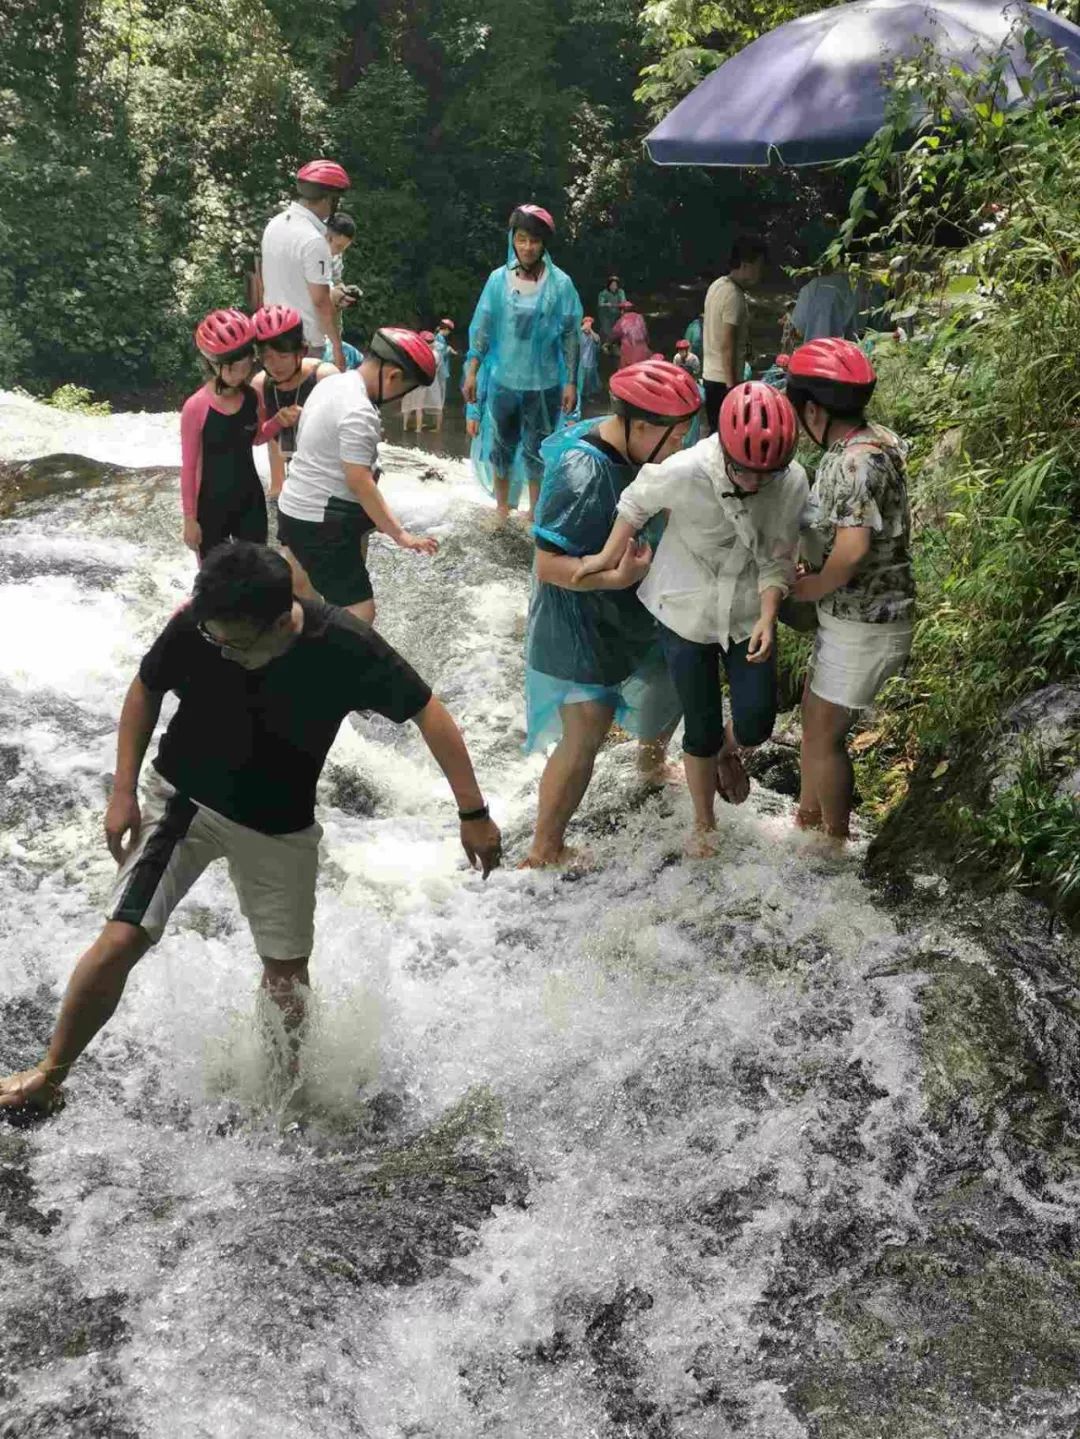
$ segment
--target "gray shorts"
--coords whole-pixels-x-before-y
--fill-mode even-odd
[[[140,926],[156,945],[173,911],[210,863],[225,857],[238,899],[261,958],[283,961],[309,957],[314,939],[315,888],[322,828],[317,823],[299,832],[269,836],[233,821],[179,793],[151,768],[145,776],[141,801],[142,827],[138,844],[120,869],[109,905],[108,919]]]

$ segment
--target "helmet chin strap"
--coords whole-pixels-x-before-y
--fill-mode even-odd
[[[515,255],[517,259],[519,269],[524,277],[531,280],[535,280],[538,276],[544,265],[546,254],[546,246],[542,246],[540,255],[536,262],[531,266],[527,266],[523,263],[515,248]]]
[[[642,467],[653,462],[658,454],[668,442],[678,422],[672,423],[666,430],[645,461],[640,461],[633,455],[630,442],[631,417],[624,414],[624,446],[628,460],[632,464]]]

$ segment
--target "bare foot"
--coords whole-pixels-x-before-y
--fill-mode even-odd
[[[584,872],[593,866],[592,856],[587,852],[564,846],[556,853],[532,850],[518,866],[518,870],[539,869],[554,869],[573,872]]]
[[[694,828],[684,845],[684,853],[688,859],[708,859],[714,857],[717,851],[719,839],[715,826],[706,827],[695,824]]]
[[[639,761],[638,772],[641,782],[647,789],[658,790],[670,785],[684,786],[686,781],[683,766],[663,760],[657,761]]]
[[[821,830],[823,821],[821,810],[807,810],[800,807],[794,812],[793,823],[795,828],[806,831]]]
[[[0,1111],[5,1111],[12,1120],[31,1115],[44,1116],[59,1112],[64,1107],[65,1095],[59,1084],[50,1078],[48,1073],[38,1066],[0,1080]]]
[[[735,805],[742,804],[748,797],[750,790],[749,778],[737,752],[731,751],[722,751],[717,760],[717,789],[722,799],[726,802]]]

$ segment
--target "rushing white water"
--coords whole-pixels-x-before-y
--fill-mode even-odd
[[[962,1390],[938,1429],[828,1424],[791,1346],[839,1333],[826,1301],[887,1252],[920,1241],[929,1227],[921,1196],[937,1154],[926,1124],[918,1033],[919,933],[899,934],[849,862],[829,861],[792,832],[788,802],[756,788],[747,806],[724,813],[722,852],[709,863],[681,859],[689,803],[681,789],[649,797],[636,790],[631,746],[606,748],[576,832],[597,866],[579,879],[505,869],[484,883],[464,867],[448,790],[413,730],[359,718],[343,728],[322,788],[325,841],[313,975],[319,999],[301,1093],[290,1098],[267,1072],[253,1001],[258,964],[222,865],[208,872],[131,980],[122,1007],[71,1080],[67,1112],[18,1143],[29,1188],[10,1201],[1,1308],[0,1435],[140,1435],[145,1439],[368,1436],[372,1439],[587,1439],[591,1436],[794,1439],[818,1435],[1043,1434],[1028,1410],[995,1412]],[[190,585],[194,564],[179,544],[175,476],[147,473],[26,507],[0,528],[0,753],[6,778],[0,860],[2,1067],[33,1059],[73,960],[96,931],[113,870],[99,831],[120,700],[143,649]],[[541,762],[522,757],[522,636],[529,575],[525,538],[487,529],[484,502],[460,463],[438,462],[444,479],[420,479],[429,461],[390,450],[385,490],[404,522],[443,541],[434,561],[373,547],[380,628],[434,685],[461,722],[512,862],[525,852]],[[176,463],[176,417],[63,418],[5,395],[2,459],[64,448],[135,467]],[[874,1323],[890,1319],[884,1289]]]

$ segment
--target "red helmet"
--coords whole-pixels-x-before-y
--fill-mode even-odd
[[[684,338],[677,340],[675,348],[680,351],[685,350],[689,350],[690,346],[689,341]]]
[[[241,311],[234,309],[214,310],[204,318],[194,332],[195,345],[205,356],[222,361],[242,357],[244,353],[252,350],[255,338],[255,330],[252,320]]]
[[[512,231],[520,229],[548,243],[555,235],[555,226],[552,216],[545,208],[526,203],[515,208],[510,218],[509,227]]]
[[[694,416],[700,408],[701,396],[697,384],[685,369],[662,359],[651,359],[623,367],[612,376],[609,387],[616,413],[628,418],[639,418],[655,424],[673,426]]]
[[[872,396],[876,383],[876,374],[866,354],[853,342],[835,338],[825,338],[808,342],[795,350],[788,363],[789,395],[798,406],[804,398],[814,399],[827,410],[842,413],[857,413],[864,409]]]
[[[629,300],[625,299],[620,302],[617,308],[622,311],[630,311],[634,309],[634,304]]]
[[[729,390],[722,403],[719,416],[719,435],[724,452],[737,466],[754,471],[776,471],[786,468],[796,450],[798,431],[797,417],[789,399],[768,385],[757,381],[747,381]]]
[[[321,158],[306,163],[298,171],[296,177],[298,181],[321,185],[328,189],[342,191],[349,190],[351,182],[347,173],[342,166],[328,159]]]
[[[253,317],[254,336],[257,342],[266,343],[287,337],[303,340],[303,320],[299,312],[292,307],[277,304],[260,308]]]
[[[383,327],[375,332],[368,352],[383,361],[402,369],[416,385],[429,385],[434,381],[437,370],[436,357],[430,344],[414,331],[396,327]]]
[[[445,328],[453,331],[455,327],[454,321],[450,318],[443,317],[439,322],[439,328]]]
[[[419,332],[420,339],[421,339],[430,345],[435,340],[435,336],[434,332],[427,330]]]
[[[776,356],[774,363],[776,366],[784,370],[789,370],[791,356],[785,353],[781,353]]]

